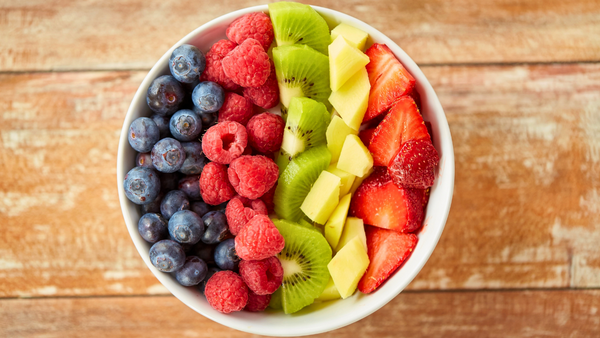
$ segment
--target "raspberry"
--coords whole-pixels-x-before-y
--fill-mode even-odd
[[[249,289],[258,295],[265,295],[274,293],[282,284],[284,271],[278,257],[270,257],[266,259],[258,261],[242,261],[239,265],[239,273]]]
[[[275,68],[273,63],[271,61],[271,72],[268,78],[265,83],[261,86],[256,88],[243,88],[243,95],[253,103],[258,106],[265,109],[269,109],[275,107],[279,102],[279,88],[277,80]]]
[[[224,103],[219,112],[218,122],[228,121],[232,121],[237,122],[245,126],[253,115],[254,113],[253,109],[253,105],[251,101],[235,93],[227,92],[225,95]]]
[[[239,44],[240,44],[248,38],[256,39],[262,46],[264,50],[268,50],[274,38],[274,33],[272,24],[270,18],[265,13],[259,12],[255,12],[253,13],[249,13],[235,20],[226,30],[226,34],[229,39]]]
[[[255,199],[259,198],[272,188],[279,176],[279,170],[277,164],[272,160],[264,156],[259,155],[255,156],[242,156],[232,161],[229,167],[228,172],[229,181],[239,195],[251,199]]]
[[[271,298],[271,294],[265,295],[258,295],[250,290],[248,294],[248,302],[244,310],[252,312],[261,312],[265,310],[268,306],[270,302]]]
[[[262,200],[250,200],[244,197],[238,195],[231,199],[227,205],[225,213],[231,234],[237,235],[242,228],[246,225],[248,221],[258,214],[268,215],[267,207]]]
[[[266,112],[252,117],[246,126],[248,135],[248,140],[251,146],[260,153],[273,153],[280,149],[283,138],[283,134],[285,126],[285,122],[280,116]]]
[[[226,166],[211,161],[210,163],[206,164],[201,174],[199,182],[200,188],[200,192],[205,203],[212,205],[218,205],[231,199],[235,194],[234,190],[230,184],[227,177]]]
[[[265,204],[267,208],[269,214],[273,213],[274,211],[274,196],[277,185],[276,181],[275,185],[260,198]]]
[[[211,127],[207,130],[202,139],[202,149],[205,155],[210,160],[222,164],[229,164],[235,159],[242,155],[247,145],[247,133],[244,126],[234,121],[225,121]]]
[[[243,87],[260,87],[266,82],[271,72],[271,66],[269,57],[259,42],[255,39],[249,38],[224,57],[222,61],[223,70],[226,76],[235,83]]]
[[[236,43],[228,40],[220,40],[214,44],[206,55],[206,64],[205,69],[200,78],[201,81],[212,81],[217,83],[227,90],[233,91],[238,89],[240,87],[229,79],[224,73],[222,65],[222,59],[238,45]]]
[[[235,238],[235,248],[238,255],[242,260],[261,260],[275,255],[281,251],[285,245],[285,240],[268,216],[264,215],[257,215],[248,222],[241,230]]]
[[[239,275],[231,271],[219,271],[210,278],[206,284],[205,291],[204,293],[209,304],[216,310],[226,314],[236,311],[240,311],[245,307],[248,302],[248,289]]]

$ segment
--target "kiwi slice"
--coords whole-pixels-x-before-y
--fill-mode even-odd
[[[275,38],[278,46],[282,46],[294,44],[305,44],[326,55],[328,52],[328,46],[331,41],[329,27],[326,22],[313,8],[308,5],[291,2],[278,2],[269,4],[269,12],[273,26]]]
[[[271,299],[268,306],[273,309],[276,310],[281,310],[283,309],[282,300],[282,288],[280,287],[271,295]]]
[[[281,301],[284,312],[288,314],[296,312],[313,303],[316,298],[320,296],[328,284],[330,276],[327,266],[332,256],[332,250],[324,237],[317,232],[294,223],[283,220],[273,220],[275,225],[285,240],[285,247],[278,255],[284,271],[283,281],[281,287]]]
[[[273,59],[276,70],[276,75],[280,92],[280,98],[282,114],[285,120],[290,103],[292,97],[305,97],[313,99],[324,104],[329,110],[331,106],[328,99],[331,93],[329,71],[329,58],[324,55],[305,45],[292,45],[288,46],[277,47],[273,49]]]
[[[299,221],[305,214],[301,211],[300,207],[315,181],[316,181],[322,171],[328,168],[331,158],[331,154],[326,145],[321,145],[304,151],[289,163],[279,178],[277,187],[275,191],[274,198],[275,212],[280,217],[290,221]]]

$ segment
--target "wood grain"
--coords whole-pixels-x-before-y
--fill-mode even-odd
[[[483,292],[403,293],[372,315],[352,325],[316,337],[502,337],[597,337],[600,333],[600,320],[598,316],[599,291],[517,291],[513,292]],[[86,337],[235,337],[260,337],[231,329],[211,321],[195,312],[173,297],[113,297],[109,298],[0,300],[0,337],[80,337],[84,331]]]
[[[501,0],[478,1],[474,0],[379,1],[375,0],[313,0],[311,4],[331,8],[359,18],[387,35],[401,46],[417,62],[422,64],[552,62],[600,61],[600,2],[593,0],[527,0],[523,1]],[[219,16],[234,10],[266,3],[254,0],[223,0],[216,5],[211,0],[113,0],[109,1],[43,0],[23,0],[18,2],[1,2],[0,8],[0,71],[123,69],[148,69],[174,44],[194,29]]]

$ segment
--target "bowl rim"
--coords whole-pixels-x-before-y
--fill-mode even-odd
[[[260,11],[268,14],[268,5],[259,5],[245,8],[228,13],[199,26],[176,43],[160,58],[150,70],[138,88],[127,111],[121,131],[117,159],[117,183],[121,210],[130,236],[138,252],[150,270],[164,287],[186,305],[200,314],[222,325],[245,332],[271,336],[300,336],[316,334],[331,331],[349,325],[362,319],[383,307],[399,294],[416,277],[430,257],[438,243],[448,218],[453,196],[455,173],[455,165],[453,143],[446,117],[438,98],[430,83],[415,62],[393,41],[374,27],[358,19],[344,13],[324,7],[311,6],[326,18],[335,17],[336,21],[343,22],[359,28],[368,27],[369,39],[373,39],[373,34],[377,35],[376,42],[386,44],[415,78],[421,95],[426,91],[429,105],[429,109],[435,117],[439,126],[439,150],[443,150],[438,171],[444,171],[444,182],[442,201],[446,201],[442,209],[434,211],[441,216],[432,240],[425,253],[419,257],[411,256],[409,260],[417,260],[415,269],[411,270],[403,283],[390,286],[389,280],[384,286],[390,291],[380,296],[378,302],[374,305],[362,307],[326,325],[309,325],[294,328],[294,332],[259,326],[250,326],[242,321],[232,321],[224,317],[202,312],[191,304],[183,288],[169,287],[172,277],[159,271],[151,264],[147,253],[146,244],[137,232],[137,222],[133,226],[129,220],[131,203],[125,195],[122,183],[128,167],[133,167],[125,162],[124,153],[129,145],[127,138],[129,124],[133,116],[139,109],[140,96],[145,96],[150,82],[160,74],[173,50],[182,44],[190,42],[201,33],[220,23],[227,22],[247,13]],[[422,231],[429,227],[425,218]]]

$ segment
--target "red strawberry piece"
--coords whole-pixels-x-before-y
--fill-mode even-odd
[[[376,128],[369,128],[371,129],[366,129],[359,132],[359,137],[365,146],[367,147],[370,145],[372,137],[374,133]]]
[[[270,19],[264,12],[254,12],[252,13],[248,13],[232,22],[226,31],[227,37],[238,44],[240,44],[248,38],[252,38],[260,42],[264,50],[268,50],[274,38],[274,33],[272,24]]]
[[[434,142],[433,136],[432,127],[431,123],[428,121],[424,121],[425,124],[429,135],[432,143]]]
[[[259,199],[257,200],[250,200],[244,197],[238,195],[230,200],[226,207],[225,213],[230,231],[234,236],[238,234],[241,229],[246,225],[248,221],[258,214],[268,215],[267,207],[263,201]]]
[[[398,187],[409,188],[425,189],[432,186],[435,178],[434,171],[439,162],[439,156],[436,150],[429,140],[410,140],[403,144],[402,148],[391,162],[388,171],[393,181]]]
[[[376,129],[372,136],[370,145],[368,147],[373,156],[374,166],[388,166],[390,162],[400,150],[402,145],[409,140],[417,140],[424,139],[430,142],[429,136],[427,129],[414,101],[410,96],[403,96],[394,103],[385,117]]]
[[[261,86],[256,88],[244,88],[243,93],[244,97],[245,97],[254,103],[255,105],[265,109],[269,109],[275,107],[279,102],[279,88],[276,76],[275,66],[271,60],[271,72],[268,78],[265,83]]]
[[[234,91],[240,87],[229,79],[224,73],[222,65],[222,59],[238,45],[235,42],[227,40],[220,40],[212,46],[206,55],[206,64],[205,69],[200,78],[201,81],[210,81],[215,82],[222,86],[225,90]]]
[[[412,232],[420,228],[423,220],[423,190],[419,189],[410,189],[400,188],[395,185],[388,173],[386,168],[382,167],[377,167],[371,175],[360,185],[352,199],[349,212],[350,216],[361,218],[367,224],[383,228],[394,230],[401,232]]]
[[[218,116],[218,122],[228,121],[232,121],[237,122],[245,126],[254,114],[252,102],[244,97],[232,92],[226,92],[223,105],[219,111]]]
[[[285,247],[285,240],[268,216],[264,215],[257,215],[248,222],[241,230],[235,238],[235,247],[237,255],[243,260],[260,260],[268,258],[277,254]]]
[[[420,112],[422,107],[421,102],[421,98],[419,93],[416,88],[415,86],[413,89],[408,95],[412,97],[414,100]]]
[[[391,274],[399,268],[406,259],[410,256],[416,245],[418,240],[417,236],[413,234],[405,234],[390,230],[365,225],[365,231],[370,263],[365,273],[358,284],[358,289],[363,293],[370,293],[377,289]]]
[[[415,80],[385,44],[379,44],[375,43],[365,52],[370,60],[366,67],[369,77],[371,87],[368,107],[362,122],[366,122],[386,112],[396,99],[411,92],[415,84]]]
[[[261,87],[267,80],[271,72],[271,65],[269,57],[259,42],[253,38],[248,38],[223,58],[222,63],[224,74],[235,83],[243,87]]]
[[[429,200],[430,194],[430,188],[428,188],[424,190],[423,195],[422,206],[423,204],[423,213],[425,216],[427,205]]]

